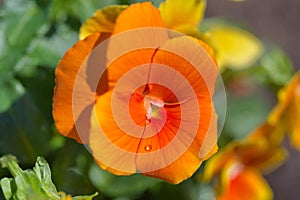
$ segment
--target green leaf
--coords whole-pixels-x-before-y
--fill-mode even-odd
[[[102,2],[97,0],[53,0],[50,9],[50,15],[51,19],[58,22],[62,22],[64,21],[70,16],[77,19],[82,23],[89,17],[92,16],[95,11],[101,7]]]
[[[38,178],[42,183],[42,187],[46,192],[49,197],[56,198],[57,195],[53,196],[53,194],[57,193],[56,187],[55,186],[52,182],[51,175],[51,171],[49,166],[45,159],[41,157],[38,157],[34,168],[33,169]]]
[[[21,83],[17,80],[13,78],[10,79],[10,80],[3,82],[0,81],[0,89],[1,87],[0,94],[0,113],[7,111],[14,102],[22,96],[25,92],[25,91]]]
[[[14,178],[5,178],[1,179],[0,184],[4,195],[6,199],[25,200],[25,199],[52,200],[58,200],[67,195],[63,192],[58,193],[55,186],[52,181],[50,168],[48,164],[44,158],[38,156],[35,166],[32,170],[22,170],[19,166],[15,157],[11,155],[7,155],[0,158],[0,163],[3,168],[7,168]],[[71,199],[78,200],[91,200],[99,193],[94,193],[93,195],[83,196],[78,196]]]
[[[14,190],[13,187],[14,183],[12,178],[3,178],[2,180],[1,178],[0,185],[1,186],[5,199],[11,199],[13,195],[12,191]]]
[[[0,54],[0,58],[3,57],[3,54],[4,56],[7,48],[7,44],[5,30],[5,25],[2,23],[0,23],[0,50],[1,48]]]
[[[16,199],[41,199],[45,200],[49,199],[45,192],[40,186],[41,183],[40,182],[36,175],[31,171],[24,171],[23,173],[18,175],[15,177],[15,181],[17,189],[15,196],[18,198]],[[58,199],[59,198],[54,198],[56,199]],[[53,198],[49,198],[52,199],[54,199]]]
[[[7,32],[6,34],[7,25],[6,21],[2,20],[4,21],[0,21],[0,83],[6,81],[14,75],[12,74],[14,74],[12,69],[14,68],[15,64],[20,57],[22,56],[20,50],[21,49],[12,50],[9,45],[7,41]]]
[[[41,167],[41,162],[37,163],[35,171],[31,170],[27,170],[23,171],[19,166],[15,157],[11,155],[7,155],[0,158],[0,162],[2,166],[8,168],[11,174],[13,175],[14,179],[9,179],[5,178],[1,180],[1,187],[6,198],[7,199],[11,198],[20,200],[25,199],[58,200],[60,200],[56,190],[54,184],[53,187],[49,187],[49,180],[51,183],[51,178],[43,178],[51,176],[51,172],[42,166],[49,165],[44,161],[42,160],[43,164]],[[10,187],[14,184],[15,188]],[[42,173],[44,177],[40,177]],[[37,160],[41,160],[40,158]]]
[[[15,71],[16,71],[18,75],[25,77],[32,77],[37,75],[37,66],[48,67],[54,69],[58,63],[58,61],[62,58],[64,54],[77,40],[78,36],[76,32],[66,25],[59,25],[55,33],[50,37],[40,37],[33,39],[26,51],[26,53],[18,62],[15,67]]]
[[[35,1],[15,0],[10,1],[5,1],[4,4],[3,18],[4,18],[7,25],[6,33],[7,37],[8,44],[11,46],[21,48],[26,48],[32,39],[46,30],[45,26],[49,26],[46,22],[46,18],[42,10],[36,5]]]
[[[45,119],[42,113],[38,110],[31,97],[31,96],[26,93],[16,101],[10,108],[10,109],[3,113],[0,113],[0,154],[12,153],[18,156],[23,163],[30,164],[34,162],[37,155],[46,155],[50,149],[49,141],[51,136],[51,131],[49,123]]]
[[[91,183],[88,177],[88,170],[92,161],[92,157],[91,156],[84,146],[79,144],[71,139],[67,139],[64,147],[55,152],[55,156],[52,162],[52,169],[53,179],[59,191],[64,191],[69,194],[75,195],[84,194],[89,194],[94,193],[96,189]]]
[[[28,46],[31,42],[31,40],[44,34],[45,34],[49,27],[49,25],[47,21],[43,11],[36,5],[35,1],[29,0],[10,0],[8,1],[4,1],[0,14],[1,18],[0,25],[0,82],[7,80],[6,75],[9,75],[9,77],[13,77],[18,66],[17,65],[18,62],[24,62],[24,59],[21,59],[24,54],[26,53]],[[27,70],[27,74],[28,73],[33,70],[31,65],[31,70]]]
[[[35,105],[43,117],[48,123],[49,124],[53,122],[52,115],[52,100],[55,76],[54,75],[54,70],[51,68],[41,67],[37,67],[35,70],[34,75],[27,76],[21,73],[17,73],[17,77],[25,88],[26,88],[26,92],[32,97],[32,100]]]
[[[48,38],[44,37],[33,40],[28,49],[28,52],[24,59],[27,59],[17,68],[25,68],[26,66],[35,65],[43,66],[53,68],[55,68],[58,62],[63,56],[66,51],[77,41],[78,37],[77,33],[69,28],[69,27],[65,25],[60,25],[62,26],[58,26],[57,31],[52,37]]]
[[[265,54],[262,58],[260,62],[260,64],[263,70],[263,75],[265,75],[265,81],[270,83],[281,86],[286,84],[289,81],[293,74],[294,68],[293,70],[293,65],[289,58],[288,57],[281,49],[277,48],[275,48]]]
[[[228,100],[227,113],[224,131],[225,132],[235,139],[241,139],[245,137],[256,127],[265,121],[270,108],[267,103],[265,98],[261,94],[256,92],[246,96],[236,96],[228,94]]]
[[[7,168],[14,177],[18,176],[17,175],[22,173],[23,171],[19,166],[17,163],[17,161],[16,157],[15,157],[11,155],[6,155],[8,156],[4,156],[0,158],[0,163],[2,168]]]
[[[78,196],[72,197],[72,200],[91,200],[98,195],[98,193],[94,193],[96,194],[85,196],[87,195],[83,196]]]
[[[130,197],[132,198],[142,194],[144,191],[154,186],[158,183],[163,182],[160,180],[144,176],[140,174],[136,174],[129,176],[116,176],[108,172],[103,170],[98,166],[95,164],[91,166],[89,173],[89,177],[92,182],[95,186],[98,189],[105,194],[111,197]]]

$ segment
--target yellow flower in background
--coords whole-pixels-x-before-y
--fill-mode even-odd
[[[287,153],[285,149],[281,147],[282,142],[284,138],[285,132],[282,126],[275,126],[265,123],[257,128],[245,139],[245,143],[252,143],[252,149],[248,149],[248,154],[247,152],[242,156],[246,165],[252,166],[258,169],[264,173],[269,173],[277,168],[285,161],[287,157]]]
[[[203,39],[211,45],[216,52],[217,61],[220,68],[226,67],[235,69],[239,69],[251,66],[263,53],[263,46],[258,38],[249,32],[234,26],[218,23],[214,23],[206,32],[202,33],[199,32],[199,26],[203,19],[206,7],[206,0],[192,0],[188,1],[176,0],[166,0],[165,2],[161,3],[159,9],[161,13],[162,17],[168,28],[190,35],[198,37],[199,39]]]
[[[191,0],[187,1],[177,0],[165,0],[167,1],[161,3],[159,7],[163,20],[168,28],[174,30],[188,34],[192,32],[198,31],[198,26],[201,22],[203,19],[206,7],[206,0]]]
[[[167,0],[160,4],[159,8],[161,16],[167,28],[184,33],[185,34],[196,37],[208,43],[215,51],[218,64],[221,69],[227,68],[238,69],[248,67],[255,63],[262,54],[263,52],[263,46],[258,38],[249,32],[234,26],[221,23],[215,23],[204,32],[202,34],[199,30],[199,26],[203,20],[207,3],[206,0],[191,0],[187,1],[177,0]],[[93,17],[89,18],[82,26],[80,30],[80,40],[94,33],[99,32],[111,33],[114,27],[115,21],[118,16],[127,6],[114,5],[106,7],[95,12]]]
[[[211,28],[208,32],[212,41],[213,46],[216,52],[217,59],[218,63],[221,67],[228,67],[234,69],[239,69],[243,68],[248,67],[255,63],[258,58],[262,55],[263,51],[263,46],[259,40],[259,39],[249,32],[246,31],[239,28],[228,25],[218,25]]]
[[[294,76],[289,83],[278,92],[278,103],[273,110],[269,116],[268,122],[275,125],[280,126],[285,129],[288,134],[290,138],[291,143],[296,149],[300,150],[300,74],[298,71]]]

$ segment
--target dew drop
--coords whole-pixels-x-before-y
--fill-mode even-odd
[[[153,148],[152,147],[151,145],[147,145],[146,147],[145,145],[145,150],[148,151],[149,151]]]

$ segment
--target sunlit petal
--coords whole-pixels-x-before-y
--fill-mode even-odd
[[[97,33],[112,33],[115,25],[115,22],[117,18],[122,11],[128,7],[129,6],[123,5],[112,5],[114,6],[109,6],[99,10],[95,12],[93,16],[86,21],[81,27],[79,31],[79,37],[81,40],[92,34]]]
[[[244,30],[235,27],[222,25],[220,26],[215,26],[208,30],[208,32],[211,36],[211,39],[215,47],[218,63],[222,67],[228,67],[238,69],[250,66],[256,62],[261,55],[263,51],[263,47],[259,39],[250,33]]]
[[[74,83],[79,69],[85,59],[95,46],[108,37],[108,35],[104,34],[94,34],[83,40],[78,42],[70,49],[66,53],[58,65],[55,73],[56,75],[56,85],[54,89],[53,104],[53,117],[55,121],[57,129],[59,130],[59,132],[66,136],[74,139],[81,143],[81,141],[85,143],[87,138],[81,138],[78,136],[76,128],[74,127],[75,121],[79,120],[80,116],[76,116],[79,118],[74,119],[73,114],[72,106],[73,90]],[[91,108],[82,108],[81,111],[83,111],[85,115],[89,115]],[[88,130],[89,125],[89,121],[85,123],[79,123],[81,124],[85,124]],[[83,115],[82,119],[87,119]],[[88,92],[88,90],[84,91],[82,92]]]
[[[128,9],[124,10],[119,16],[116,22],[116,25],[113,33],[116,34],[124,31],[129,30],[140,28],[153,27],[158,27],[165,28],[165,24],[161,18],[160,12],[149,2],[144,2],[146,3],[139,3],[131,5]]]
[[[203,18],[206,7],[206,0],[191,0],[187,1],[177,0],[166,0],[165,2],[161,3],[159,9],[161,13],[164,22],[168,28],[179,31],[182,30],[186,30],[188,29],[183,29],[180,27],[188,25],[191,27],[197,27],[198,24],[200,24]]]
[[[252,200],[254,199],[259,200],[271,200],[273,196],[272,191],[268,184],[259,172],[253,168],[248,168],[245,166],[233,162],[226,166],[222,174],[223,193],[216,199],[221,200],[241,200],[239,199]]]

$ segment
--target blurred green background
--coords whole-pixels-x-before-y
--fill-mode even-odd
[[[38,156],[42,156],[49,162],[52,172],[52,177],[57,189],[73,195],[91,194],[99,190],[99,196],[95,199],[115,199],[119,200],[134,199],[201,199],[205,200],[211,198],[211,187],[198,181],[197,176],[201,172],[202,168],[190,179],[178,185],[171,185],[162,181],[138,175],[127,177],[117,177],[99,169],[93,162],[92,158],[83,146],[70,139],[62,137],[55,128],[51,113],[51,109],[54,81],[54,72],[56,65],[66,50],[72,46],[78,39],[78,32],[80,25],[98,9],[111,4],[125,4],[137,2],[134,0],[5,0],[1,3],[0,12],[0,156],[7,154],[15,155],[23,169],[32,168]],[[229,72],[224,74],[224,80],[227,88],[228,102],[228,110],[226,122],[220,142],[221,146],[233,139],[238,139],[242,138],[263,121],[272,107],[276,103],[275,92],[283,83],[281,78],[291,76],[292,70],[283,71],[274,69],[279,62],[290,69],[292,65],[282,50],[275,50],[264,57],[264,62],[274,62],[274,68],[253,77],[249,76],[249,71],[242,73]],[[298,54],[300,27],[299,1],[295,0],[281,1],[283,0],[249,1],[241,3],[226,1],[208,0],[207,17],[221,16],[246,25],[255,34],[265,41],[267,46],[279,45],[290,56],[295,66],[300,66],[300,59]],[[300,169],[300,154],[290,149],[290,160],[267,177],[275,193],[275,199],[298,199],[300,195],[300,174],[297,169]],[[0,178],[10,176],[7,170],[0,168]],[[160,0],[152,1],[155,5],[159,5]],[[262,83],[269,85],[272,89],[267,89]],[[277,79],[272,77],[274,73],[279,74]],[[0,199],[3,199],[2,193]]]

